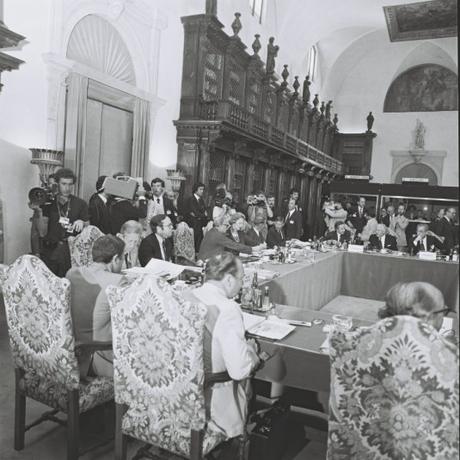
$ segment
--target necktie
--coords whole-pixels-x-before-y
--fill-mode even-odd
[[[159,203],[160,205],[160,199],[158,198],[156,200],[158,205]]]
[[[162,241],[163,255],[163,260],[167,260],[166,249],[165,241]]]

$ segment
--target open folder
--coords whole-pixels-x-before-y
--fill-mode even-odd
[[[249,334],[273,340],[280,340],[284,338],[294,330],[295,330],[295,326],[289,324],[283,321],[271,320],[266,319],[262,316],[255,315],[243,312],[243,318],[245,329]]]

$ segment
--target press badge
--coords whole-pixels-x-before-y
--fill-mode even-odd
[[[61,226],[66,227],[70,225],[70,219],[67,217],[61,216],[59,219],[59,224],[60,222]]]

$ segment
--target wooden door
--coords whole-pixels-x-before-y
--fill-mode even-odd
[[[117,172],[124,172],[129,174],[131,167],[133,128],[133,112],[116,107],[94,99],[88,99],[87,106],[87,120],[85,146],[81,161],[80,193],[83,199],[87,200],[94,193],[96,180],[101,175],[111,175]]]

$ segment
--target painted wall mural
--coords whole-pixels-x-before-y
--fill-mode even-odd
[[[410,69],[401,74],[394,80],[389,89],[385,98],[384,108],[384,112],[412,112],[435,111],[453,111],[458,109],[458,90],[457,75],[449,69],[436,64],[424,64]]]

